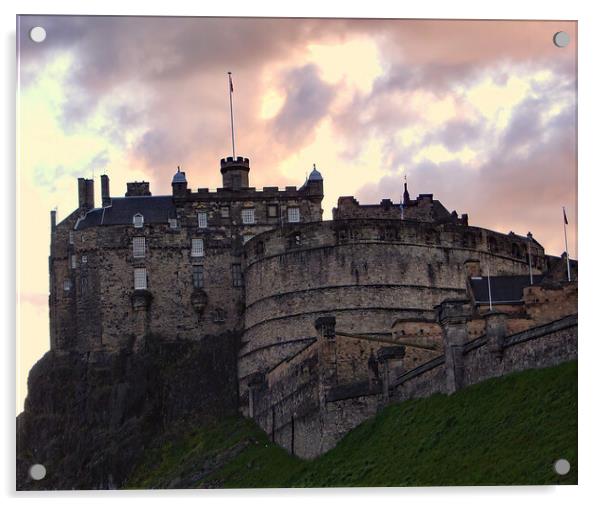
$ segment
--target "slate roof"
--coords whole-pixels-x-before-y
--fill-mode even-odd
[[[530,285],[530,277],[527,275],[517,275],[513,276],[490,276],[492,300],[493,303],[517,302],[522,300],[522,294],[523,288]],[[489,303],[488,279],[486,275],[478,278],[474,277],[470,280],[472,290],[476,303]],[[543,279],[543,275],[533,275],[533,283],[537,284]]]
[[[84,218],[79,220],[75,227],[76,231],[95,226],[116,225],[123,225],[132,224],[134,215],[138,213],[143,215],[145,224],[154,223],[163,223],[167,224],[169,218],[176,218],[176,209],[171,196],[142,196],[138,197],[128,197],[112,198],[110,206],[103,208],[97,208],[89,211]]]

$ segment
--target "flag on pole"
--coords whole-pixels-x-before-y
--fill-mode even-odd
[[[563,206],[563,210],[564,220],[565,224],[568,225],[568,220],[566,214],[565,208]]]

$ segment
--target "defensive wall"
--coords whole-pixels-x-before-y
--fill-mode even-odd
[[[390,337],[394,323],[403,320],[435,322],[434,307],[446,299],[467,296],[467,269],[481,269],[486,265],[491,275],[528,275],[527,239],[513,234],[507,235],[480,228],[449,223],[439,224],[401,219],[340,219],[334,221],[284,225],[275,230],[259,234],[245,244],[245,323],[239,365],[240,390],[243,407],[247,405],[247,377],[255,373],[264,373],[283,360],[298,353],[315,335],[314,322],[319,316],[330,315],[337,319],[337,328],[350,335],[380,337]],[[534,274],[542,273],[546,267],[544,249],[534,240],[531,244],[531,263]]]
[[[250,377],[247,414],[256,420],[273,440],[288,451],[303,458],[313,458],[332,448],[348,431],[371,416],[388,403],[429,396],[438,393],[450,394],[460,389],[489,378],[527,369],[547,367],[577,358],[577,314],[572,314],[517,333],[508,333],[508,315],[494,310],[485,315],[485,332],[475,338],[469,338],[469,325],[474,315],[470,300],[444,300],[436,309],[443,336],[443,352],[415,368],[406,371],[400,366],[407,347],[373,338],[369,340],[339,335],[338,322],[331,316],[320,317],[315,322],[315,337],[296,354],[281,361],[264,374],[255,373]],[[355,364],[353,375],[345,372],[351,363]]]

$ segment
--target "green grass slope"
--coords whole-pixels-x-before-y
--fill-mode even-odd
[[[437,395],[390,406],[349,433],[333,450],[311,462],[301,461],[270,442],[268,438],[252,421],[232,417],[210,426],[192,428],[179,427],[166,434],[146,452],[144,460],[130,477],[127,488],[258,487],[412,486],[467,485],[577,484],[577,362],[571,362],[547,369],[533,370],[490,380],[463,390],[451,396]],[[554,474],[553,463],[561,457],[571,462],[571,470],[565,477]]]

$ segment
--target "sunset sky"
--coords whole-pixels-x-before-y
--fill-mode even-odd
[[[449,209],[469,213],[469,224],[525,235],[529,230],[551,255],[563,252],[562,206],[567,206],[569,249],[574,258],[577,251],[576,80],[577,23],[533,21],[485,21],[108,17],[24,16],[19,25],[18,170],[19,195],[18,252],[19,325],[17,394],[19,411],[25,394],[27,372],[48,348],[48,261],[50,230],[49,211],[57,205],[59,222],[77,206],[77,177],[96,177],[96,202],[100,202],[99,174],[110,175],[112,196],[123,196],[126,181],[149,180],[154,195],[171,193],[170,180],[179,164],[186,172],[190,188],[220,186],[219,158],[231,155],[227,71],[233,72],[237,154],[251,158],[250,186],[301,185],[314,162],[325,179],[324,218],[328,219],[339,195],[354,195],[362,203],[375,203],[386,197],[399,202],[405,175],[412,195],[431,192]],[[41,25],[47,30],[47,40],[38,44],[29,40],[29,29]],[[553,33],[563,30],[572,38],[568,48],[557,48],[552,41]]]

